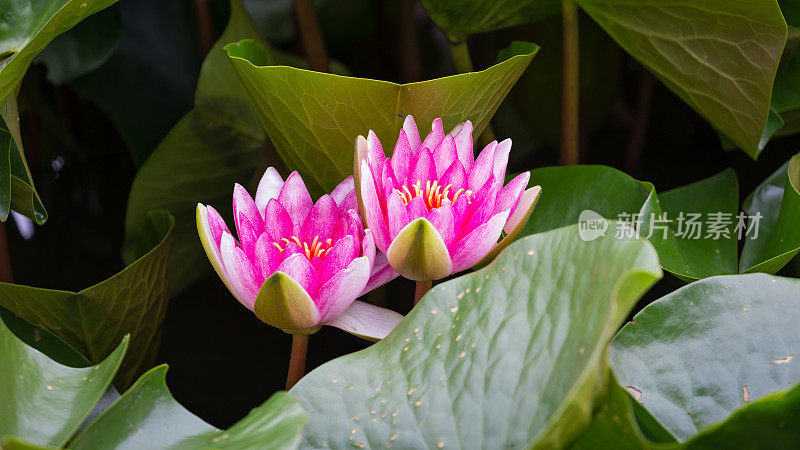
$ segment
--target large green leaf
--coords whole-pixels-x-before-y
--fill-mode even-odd
[[[800,280],[776,277],[763,274],[712,277],[693,283],[649,305],[621,330],[612,342],[609,353],[611,365],[621,385],[628,387],[661,424],[678,438],[684,440],[726,418],[739,408],[764,396],[790,388],[800,380],[800,366],[793,356],[800,355],[800,336],[797,332],[797,325],[800,321]],[[777,428],[779,423],[754,421],[747,429],[752,430],[762,427]],[[794,428],[794,442],[800,442],[800,433]],[[792,394],[795,410],[799,407],[796,394]],[[740,442],[739,448],[748,447]]]
[[[87,427],[70,445],[70,449],[136,449],[145,447],[179,449],[292,449],[298,446],[306,417],[297,399],[285,392],[276,393],[267,401],[254,409],[243,419],[225,431],[214,428],[192,414],[175,401],[166,386],[167,365],[161,365],[147,372],[116,402]]]
[[[736,236],[732,233],[738,204],[738,191],[736,175],[730,170],[657,196],[652,184],[636,180],[622,172],[606,166],[574,166],[570,167],[547,167],[533,170],[531,176],[534,183],[542,186],[543,194],[522,235],[537,233],[566,225],[578,223],[583,211],[590,210],[607,219],[635,221],[634,215],[639,215],[641,222],[640,231],[643,236],[649,236],[659,255],[660,263],[664,269],[684,279],[696,279],[714,275],[736,273]],[[687,213],[700,213],[704,223],[709,213],[721,212],[729,215],[728,237],[706,239],[706,229],[702,229],[701,240],[677,234],[687,229],[679,220],[680,212],[684,213],[684,225],[689,217]],[[624,235],[623,222],[617,222],[615,227],[609,227],[605,232],[611,235]],[[667,226],[666,239],[663,231],[654,227],[650,233],[651,218],[656,226]],[[655,223],[659,216],[671,222]]]
[[[138,172],[131,188],[126,217],[126,244],[151,209],[167,209],[176,217],[176,228],[173,253],[170,262],[172,292],[179,292],[205,274],[210,268],[197,237],[195,219],[195,209],[198,202],[212,204],[224,214],[230,213],[233,184],[237,182],[247,185],[250,177],[265,161],[266,136],[222,48],[224,44],[247,37],[257,37],[256,30],[238,0],[231,1],[231,13],[228,26],[203,63],[195,99],[195,108],[180,120],[159,145]],[[301,64],[297,59],[270,50],[269,62],[275,64]]]
[[[373,129],[387,150],[392,149],[405,116],[411,113],[424,133],[433,119],[441,117],[447,129],[469,118],[473,123],[476,137],[483,130],[503,99],[538,51],[538,47],[532,44],[522,46],[525,53],[516,55],[485,70],[403,85],[382,81],[349,77],[278,66],[269,66],[268,53],[256,43],[245,40],[225,47],[236,71],[263,125],[283,160],[301,173],[308,184],[320,191],[328,191],[344,178],[352,174],[355,138]]]
[[[653,246],[643,240],[619,240],[610,235],[588,243],[579,239],[576,225],[528,237],[512,244],[486,268],[434,287],[388,337],[365,350],[331,361],[306,376],[292,389],[310,415],[304,436],[306,446],[340,448],[355,446],[411,448],[462,447],[487,448],[526,447],[559,447],[570,441],[588,422],[595,395],[602,391],[606,379],[605,345],[642,293],[661,276]]]
[[[101,0],[87,2],[83,0],[35,0],[23,5],[14,0],[1,0],[0,11],[4,12],[0,17],[0,105],[4,104],[17,88],[34,57],[40,52],[57,36],[73,27],[84,18],[113,4],[117,0]]]
[[[166,276],[171,234],[174,221],[170,215],[162,211],[151,214],[142,227],[139,242],[143,242],[139,248],[149,250],[124,270],[103,282],[78,292],[52,290],[5,283],[0,283],[0,304],[31,323],[45,327],[93,361],[98,362],[109,354],[124,335],[131,334],[131,342],[129,352],[116,379],[115,385],[122,388],[127,387],[137,375],[152,365],[159,342],[162,322],[166,311],[168,282]]]
[[[114,51],[119,41],[122,26],[119,8],[117,4],[89,17],[64,34],[54,39],[39,55],[36,60],[47,65],[47,79],[56,84],[63,84],[96,69],[108,59]]]
[[[596,21],[629,53],[643,64],[676,94],[753,158],[757,157],[762,136],[768,117],[773,82],[787,36],[786,24],[776,0],[706,0],[701,3],[694,0],[577,0],[578,4]]]
[[[487,2],[480,0],[420,0],[434,22],[445,32],[451,41],[460,42],[470,35],[537,21],[556,14],[561,10],[561,0],[507,0]]]
[[[51,446],[62,446],[85,419],[110,383],[120,365],[128,345],[127,336],[106,359],[95,366],[79,368],[68,367],[51,360],[43,354],[22,342],[0,320],[0,438],[16,437],[32,443]]]
[[[742,273],[758,272],[775,273],[790,261],[800,250],[800,188],[800,155],[796,155],[763,182],[745,201],[742,209],[750,216],[760,215],[758,222],[758,234],[749,234],[742,251],[739,268]]]

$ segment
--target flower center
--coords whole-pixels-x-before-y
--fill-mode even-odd
[[[395,189],[404,205],[408,205],[411,200],[417,197],[423,197],[427,208],[430,209],[441,207],[445,199],[454,204],[460,195],[465,195],[469,204],[471,200],[472,191],[459,188],[455,192],[451,192],[452,184],[445,186],[439,185],[438,180],[432,181],[427,180],[423,189],[421,181],[412,184],[410,189],[404,184],[401,189]]]
[[[299,246],[309,260],[309,261],[316,257],[321,257],[326,256],[332,250],[332,239],[328,238],[323,241],[319,239],[319,236],[315,236],[311,243],[301,241],[297,236],[293,236],[290,238],[282,238],[280,242],[273,242],[273,245],[282,253],[291,242],[295,243]]]

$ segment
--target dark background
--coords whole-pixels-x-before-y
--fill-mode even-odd
[[[15,283],[41,287],[79,291],[122,270],[121,252],[127,196],[138,166],[177,120],[192,107],[192,97],[203,56],[192,1],[123,0],[107,14],[119,14],[123,25],[120,43],[112,57],[96,71],[61,86],[48,81],[46,66],[34,64],[23,82],[20,99],[23,139],[34,180],[51,218],[46,225],[36,228],[33,238],[23,239],[13,221],[6,222]],[[639,179],[652,182],[660,192],[711,176],[731,165],[739,176],[741,199],[800,149],[800,136],[772,140],[756,163],[740,151],[724,151],[715,132],[705,121],[628,56],[586,16],[581,15],[581,162],[616,167]],[[212,273],[170,302],[158,360],[169,364],[168,385],[178,401],[216,427],[228,427],[284,385],[291,337],[262,323],[236,301]],[[539,23],[472,37],[468,42],[476,70],[495,64],[497,52],[515,39],[537,42],[543,48],[501,107],[492,122],[497,136],[514,140],[510,171],[517,171],[557,164],[560,86],[560,17]],[[399,82],[412,81],[407,67],[401,67],[398,43],[397,2],[378,0],[318,1],[318,13],[330,56],[349,67],[353,75]],[[289,0],[252,0],[245,3],[263,35],[273,44],[287,51],[301,52]],[[417,3],[415,15],[423,80],[454,73],[447,41]],[[364,348],[369,344],[332,327],[325,327],[310,339],[308,370],[336,357]],[[103,105],[132,103],[129,114],[141,122],[137,150],[129,147],[106,116]],[[371,295],[371,300],[406,313],[414,286],[406,280],[398,280]],[[684,284],[680,281],[668,274],[643,298],[637,309]],[[212,9],[217,37],[227,21],[227,1],[213,0]],[[779,274],[799,276],[800,266],[796,260]],[[641,145],[631,144],[632,130],[647,131]]]

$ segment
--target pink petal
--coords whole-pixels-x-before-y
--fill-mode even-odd
[[[400,275],[390,266],[387,256],[383,253],[377,252],[375,256],[375,260],[373,266],[373,270],[367,285],[359,296],[364,295],[370,291],[376,289]]]
[[[403,204],[398,192],[394,192],[388,197],[387,204],[387,216],[389,237],[392,239],[399,233],[401,229],[407,225],[409,221],[406,205]]]
[[[292,241],[285,245],[283,252],[281,254],[283,260],[288,259],[288,258],[297,254],[305,255],[304,249],[297,244],[293,241]]]
[[[384,251],[388,248],[390,244],[387,227],[378,197],[375,183],[365,160],[361,162],[361,197],[364,208],[365,220],[368,228],[370,228],[375,237],[376,244],[378,248]]]
[[[423,218],[427,217],[428,209],[424,199],[420,196],[421,197],[416,197],[409,202],[406,208],[408,222],[409,222],[421,217]]]
[[[284,273],[289,276],[304,288],[305,291],[313,298],[316,296],[320,282],[316,271],[304,254],[297,253],[287,258],[280,264],[277,270]]]
[[[356,194],[354,190],[349,192],[339,204],[338,211],[338,216],[344,215],[348,211],[352,210],[354,211],[358,211],[358,206]]]
[[[500,184],[495,182],[491,176],[479,191],[472,196],[472,203],[470,208],[465,215],[466,221],[462,226],[459,236],[462,236],[484,223],[495,214],[495,207],[497,194],[500,188]]]
[[[260,284],[274,272],[282,261],[283,258],[280,252],[274,245],[270,236],[266,233],[261,235],[256,243],[254,251],[254,265],[260,270],[261,276]]]
[[[444,138],[444,133],[442,121],[439,117],[432,122],[432,127],[431,131],[421,145],[420,148],[436,149],[441,142]]]
[[[315,299],[315,303],[320,313],[321,322],[334,319],[347,309],[363,290],[369,280],[371,269],[369,262],[366,257],[361,257],[351,261],[346,268],[335,273],[330,279],[320,286],[318,295]]]
[[[201,242],[208,258],[216,272],[228,289],[232,291],[231,285],[228,280],[228,276],[221,258],[220,246],[216,243],[212,234],[208,216],[210,207],[198,203],[196,214],[196,221]],[[231,233],[226,231],[227,235]]]
[[[264,217],[267,203],[273,198],[277,198],[284,183],[282,178],[274,167],[269,167],[265,172],[260,181],[256,193],[255,203],[263,218]]]
[[[416,152],[420,146],[421,142],[420,137],[417,126],[412,116],[408,115],[405,119],[403,125],[403,130],[405,133],[411,148],[413,154]]]
[[[513,179],[504,187],[500,191],[497,196],[497,200],[495,204],[495,212],[502,211],[508,209],[512,210],[511,214],[513,217],[515,209],[520,198],[530,179],[530,172],[526,172],[517,176]]]
[[[368,228],[364,232],[364,236],[361,240],[361,251],[360,256],[367,256],[371,268],[375,261],[376,253],[374,241],[374,237],[372,233]]]
[[[342,204],[349,195],[355,191],[354,180],[352,175],[350,175],[337,185],[334,189],[330,194],[338,206],[341,206]]]
[[[210,204],[207,208],[207,217],[210,233],[217,248],[221,247],[221,239],[224,233],[231,234],[223,219],[220,215]]]
[[[236,183],[234,187],[233,198],[233,209],[234,217],[237,229],[237,235],[239,234],[240,222],[240,217],[246,217],[254,228],[256,233],[259,234],[263,231],[263,220],[261,214],[257,208],[254,201],[244,187]]]
[[[469,169],[467,177],[467,183],[468,189],[475,191],[482,187],[493,171],[495,155],[495,150],[498,142],[494,141],[487,145]]]
[[[329,195],[323,195],[312,208],[305,220],[302,227],[301,235],[301,239],[311,243],[316,236],[324,240],[331,236],[338,217],[337,206],[333,198]]]
[[[273,241],[279,243],[282,238],[289,238],[293,233],[293,224],[291,218],[286,210],[277,199],[270,199],[267,205],[266,212],[265,230],[271,236]]]
[[[367,160],[374,179],[377,181],[380,177],[385,160],[387,159],[381,145],[380,141],[372,130],[370,130],[367,139]]]
[[[379,340],[384,338],[403,320],[403,316],[391,310],[383,308],[361,301],[356,300],[352,302],[346,310],[336,317],[329,320],[326,324],[334,326],[354,335],[373,341]]]
[[[313,202],[301,177],[297,172],[292,172],[285,182],[278,197],[278,200],[288,213],[293,225],[292,230],[292,234],[297,235],[308,213],[313,206]]]
[[[431,152],[428,148],[423,148],[419,153],[418,158],[410,175],[409,174],[408,187],[420,180],[422,189],[424,190],[426,181],[431,180],[429,181],[437,180],[435,165],[433,161],[433,156]]]
[[[476,228],[454,245],[452,254],[453,268],[454,273],[471,267],[481,260],[494,246],[500,237],[504,226],[511,211],[507,210],[494,215],[485,223]]]
[[[472,165],[474,160],[473,149],[473,140],[472,136],[473,126],[471,122],[466,120],[455,135],[455,142],[459,159],[464,167],[468,169]]]
[[[466,173],[460,161],[456,160],[450,166],[441,177],[441,184],[444,186],[452,185],[448,195],[452,196],[460,188],[465,188]]]
[[[234,295],[243,305],[252,311],[260,286],[256,281],[257,275],[254,268],[241,248],[237,247],[233,238],[230,234],[224,234],[222,238],[221,251],[222,260],[232,286]]]
[[[319,273],[320,280],[324,282],[336,273],[344,268],[354,259],[358,256],[358,244],[352,235],[348,235],[343,238],[335,242],[333,247],[324,259],[322,263],[322,269]]]
[[[448,204],[444,204],[443,206],[431,210],[427,218],[434,226],[441,236],[446,246],[450,249],[455,236],[455,220],[452,207]]]
[[[237,231],[240,243],[247,257],[252,261],[254,257],[256,243],[262,234],[256,227],[252,225],[250,221],[241,211],[239,214],[239,225]]]
[[[541,192],[541,186],[535,186],[528,189],[523,193],[513,214],[509,218],[504,228],[508,234],[515,229],[527,215],[529,210],[535,205]]]
[[[433,153],[437,177],[437,178],[442,176],[454,161],[459,161],[453,136],[447,134]]]
[[[504,180],[512,143],[511,138],[501,141],[496,148],[493,169],[493,173],[495,180]]]
[[[413,151],[406,135],[405,130],[401,130],[391,158],[392,169],[396,177],[397,182],[401,184],[405,183],[411,170],[413,155]]]

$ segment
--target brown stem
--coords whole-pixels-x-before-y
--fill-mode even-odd
[[[573,0],[562,0],[563,42],[562,65],[562,94],[561,117],[561,139],[560,164],[565,165],[574,165],[579,163],[579,120],[579,48],[578,15],[577,6]]]
[[[399,5],[399,13],[398,24],[401,65],[401,72],[405,82],[410,82],[419,81],[421,77],[421,73],[420,60],[414,16],[416,0],[400,0]]]
[[[634,113],[634,121],[627,147],[626,171],[630,174],[637,172],[639,168],[644,145],[646,138],[648,129],[651,110],[653,87],[653,76],[646,68],[641,67],[636,109]]]
[[[305,334],[292,334],[292,347],[288,373],[287,375],[286,390],[290,390],[303,376],[305,372],[306,358],[309,335]]]
[[[200,45],[204,56],[206,56],[214,45],[214,30],[213,19],[210,12],[209,1],[211,0],[194,0],[194,6],[197,22]]]
[[[424,295],[432,288],[432,281],[417,281],[415,285],[415,290],[414,305],[416,306]]]
[[[0,221],[0,281],[8,283],[13,283],[13,278],[11,262],[5,225],[6,224]]]
[[[311,0],[294,0],[295,11],[302,40],[305,55],[312,70],[320,72],[330,72],[328,57],[326,49],[315,11]]]

